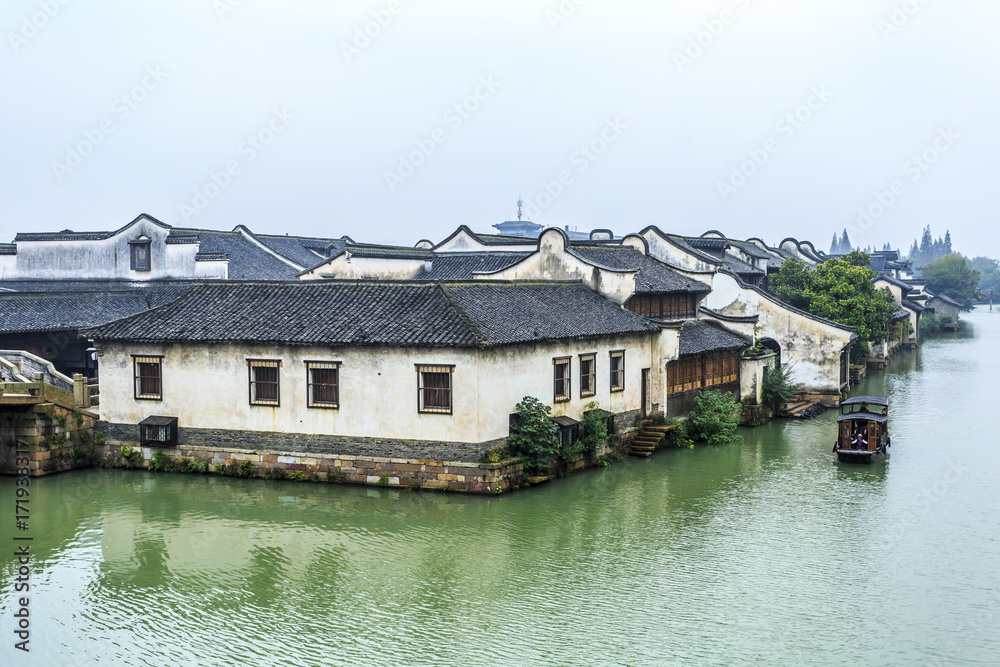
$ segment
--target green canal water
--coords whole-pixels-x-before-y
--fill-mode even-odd
[[[891,396],[893,445],[890,459],[871,467],[845,467],[833,458],[835,414],[748,430],[742,445],[673,451],[501,497],[471,497],[364,488],[91,470],[37,481],[31,487],[30,655],[14,650],[14,533],[14,480],[0,479],[2,591],[0,614],[0,665],[328,665],[991,664],[1000,664],[1000,313],[980,309],[966,317],[966,332],[927,340],[919,351],[903,353],[859,390]]]

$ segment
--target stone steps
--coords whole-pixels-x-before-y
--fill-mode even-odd
[[[653,425],[652,420],[643,420],[643,429],[634,439],[630,448],[629,455],[633,457],[642,458],[651,456],[655,451],[660,442],[667,433],[676,429],[676,425]]]

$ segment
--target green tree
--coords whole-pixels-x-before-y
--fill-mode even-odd
[[[550,407],[542,404],[537,398],[527,396],[515,407],[516,417],[507,442],[508,448],[513,455],[521,457],[526,471],[535,474],[543,474],[548,471],[549,464],[558,453],[559,443],[557,436],[558,426],[552,421]]]
[[[872,283],[878,274],[870,268],[870,256],[859,251],[854,251],[842,257],[832,258],[814,269],[797,260],[786,260],[781,270],[770,282],[776,295],[788,304],[806,311],[814,315],[856,328],[860,348],[884,340],[897,307],[889,289],[877,290]]]
[[[980,276],[979,290],[982,294],[987,295],[989,290],[993,290],[995,296],[1000,297],[1000,262],[994,259],[983,256],[978,256],[970,260],[971,267],[979,272]]]
[[[686,435],[694,440],[706,441],[710,444],[725,444],[739,439],[738,428],[743,407],[736,402],[731,393],[713,390],[702,392],[695,397],[693,410],[689,414],[686,426]]]
[[[842,235],[840,245],[840,254],[847,254],[851,252],[853,248],[847,232],[846,228],[845,228]]]
[[[594,460],[598,448],[606,443],[608,436],[606,420],[597,403],[589,402],[582,418],[580,426],[580,443],[590,459]]]
[[[797,392],[797,388],[791,380],[793,369],[793,363],[788,363],[781,365],[775,365],[766,367],[763,374],[761,391],[762,395],[762,404],[770,410],[772,414],[777,414],[794,396]]]
[[[967,259],[959,253],[950,253],[939,258],[923,267],[922,276],[926,282],[927,289],[933,293],[947,296],[957,301],[967,308],[971,306],[979,291],[980,275],[978,271],[971,267]]]
[[[830,255],[834,255],[839,254],[840,244],[839,239],[838,241],[838,236],[834,233],[832,242],[831,247],[829,253]]]

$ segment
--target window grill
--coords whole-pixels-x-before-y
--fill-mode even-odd
[[[589,397],[596,394],[596,354],[580,355],[580,392],[581,398]]]
[[[418,380],[418,412],[425,413],[453,414],[452,377],[455,367],[447,365],[416,365]]]
[[[340,387],[339,379],[340,362],[306,362],[307,371],[308,407],[334,409],[339,408]]]
[[[162,356],[133,356],[134,384],[134,398],[138,400],[162,400]]]
[[[558,358],[553,360],[554,374],[554,402],[568,401],[571,397],[571,358]]]
[[[610,352],[610,387],[612,392],[620,392],[625,390],[625,350]]]
[[[248,360],[249,384],[249,401],[251,405],[268,406],[280,406],[280,373],[281,361],[275,360]]]
[[[150,416],[139,423],[140,435],[140,444],[144,447],[157,447],[176,448],[178,443],[177,424],[179,420],[175,417]]]

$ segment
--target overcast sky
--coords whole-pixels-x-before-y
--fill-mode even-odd
[[[461,223],[483,232],[514,215],[519,191],[533,220],[547,226],[612,229],[621,234],[655,224],[668,231],[696,235],[714,227],[737,239],[758,236],[773,244],[788,236],[811,240],[827,251],[832,234],[847,228],[855,244],[908,246],[927,223],[938,236],[950,229],[958,251],[999,256],[997,164],[1000,148],[1000,4],[993,0],[543,0],[345,0],[5,0],[0,11],[0,49],[2,177],[0,181],[0,240],[9,241],[17,231],[117,229],[144,211],[172,225],[227,229],[243,223],[262,233],[292,233],[411,245],[422,238],[440,240]]]

